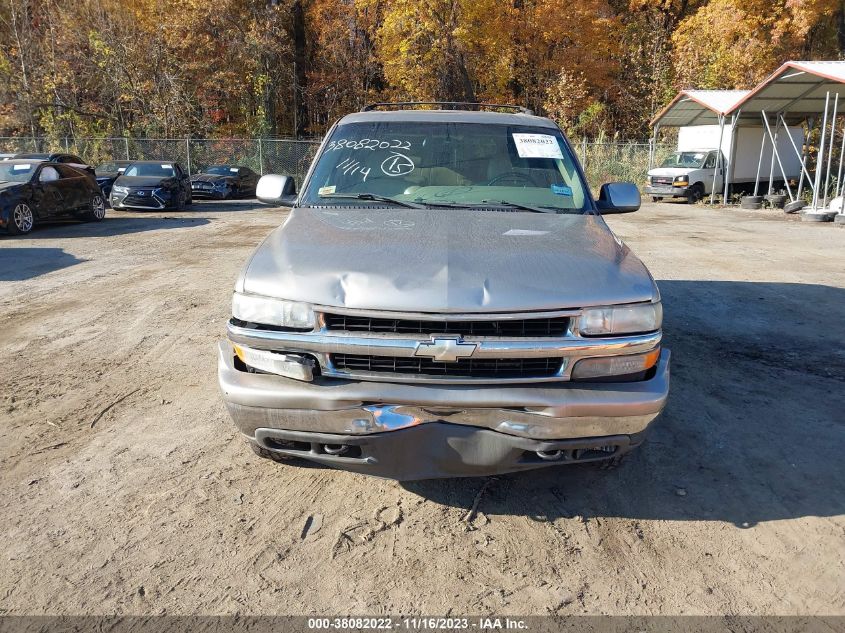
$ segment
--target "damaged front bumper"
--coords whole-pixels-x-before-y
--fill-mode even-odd
[[[498,385],[425,384],[392,383],[323,378],[305,382],[274,375],[243,372],[235,367],[231,342],[220,341],[218,374],[226,405],[243,436],[264,449],[286,456],[304,458],[330,466],[400,480],[486,475],[532,469],[550,465],[600,460],[626,452],[641,443],[646,431],[663,410],[669,390],[669,351],[663,350],[653,375],[644,381],[605,383],[553,383]]]

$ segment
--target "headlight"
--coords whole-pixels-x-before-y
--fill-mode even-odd
[[[258,350],[238,345],[234,345],[234,350],[239,359],[249,367],[270,373],[305,381],[312,381],[314,368],[316,364],[313,359],[297,354],[286,354],[264,350]]]
[[[235,292],[233,296],[232,309],[233,317],[246,322],[300,329],[313,329],[316,323],[315,315],[311,306],[306,304],[253,295],[244,294]]]
[[[676,185],[685,186],[689,184],[689,177],[687,176],[682,176],[680,177],[675,177],[674,180],[673,184]]]
[[[222,190],[228,188],[230,184],[224,181],[218,181],[213,184],[214,189],[218,189]]]
[[[656,364],[660,355],[660,348],[646,354],[628,355],[583,359],[576,362],[573,368],[571,376],[573,380],[582,380],[602,377],[630,375],[646,371]]]
[[[579,331],[582,335],[589,336],[610,335],[647,332],[658,330],[662,322],[662,303],[652,303],[638,304],[585,309],[579,319],[578,324]]]
[[[129,191],[127,187],[116,185],[115,184],[112,188],[113,193],[127,194]]]

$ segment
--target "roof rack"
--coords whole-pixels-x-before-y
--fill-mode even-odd
[[[400,109],[417,106],[449,106],[441,109],[461,110],[502,109],[514,110],[526,115],[534,115],[533,111],[522,106],[505,104],[491,104],[475,102],[447,101],[410,101],[406,102],[381,102],[368,104],[363,107],[361,111],[364,112],[372,111],[378,108],[389,108]]]

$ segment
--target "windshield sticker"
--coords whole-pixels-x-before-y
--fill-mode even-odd
[[[173,168],[172,164],[162,164],[159,166],[163,169],[171,169]]]
[[[231,168],[228,170],[233,173],[237,173],[239,170],[239,168],[235,167]]]
[[[571,187],[564,185],[552,184],[551,187],[552,192],[557,195],[567,196],[571,196],[573,195]]]
[[[524,229],[511,229],[504,233],[505,236],[538,236],[545,235],[549,233],[549,231],[530,230]]]
[[[366,182],[367,177],[370,173],[371,169],[370,167],[363,167],[361,162],[348,157],[347,157],[337,165],[335,169],[339,169],[342,170],[344,175],[354,175],[356,172],[361,174],[362,178],[362,182]]]
[[[329,141],[326,151],[333,151],[342,149],[353,150],[369,150],[374,151],[378,149],[398,149],[409,150],[412,144],[406,140],[395,139],[383,140],[365,138],[357,141],[353,139],[342,139]]]
[[[560,147],[557,140],[553,135],[529,133],[512,133],[513,137],[519,157],[524,158],[543,158],[562,159],[563,157]]]
[[[330,195],[336,193],[336,186],[325,186],[318,189],[318,195],[322,196],[325,195]]]
[[[16,164],[12,166],[13,171],[22,170],[27,170],[31,169],[32,165],[30,164]]]
[[[415,169],[415,165],[412,159],[405,155],[394,151],[392,154],[381,163],[381,169],[384,174],[392,177],[405,175],[410,173]]]

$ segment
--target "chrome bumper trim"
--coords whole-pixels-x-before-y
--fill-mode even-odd
[[[219,347],[218,374],[225,401],[235,422],[243,433],[250,436],[258,427],[333,433],[360,434],[378,433],[435,421],[482,427],[521,437],[555,439],[639,433],[659,415],[665,405],[669,388],[669,350],[663,350],[654,376],[650,380],[628,383],[547,383],[540,385],[430,385],[342,381],[322,378],[309,383],[272,375],[247,373],[234,369],[232,344],[221,340]]]

